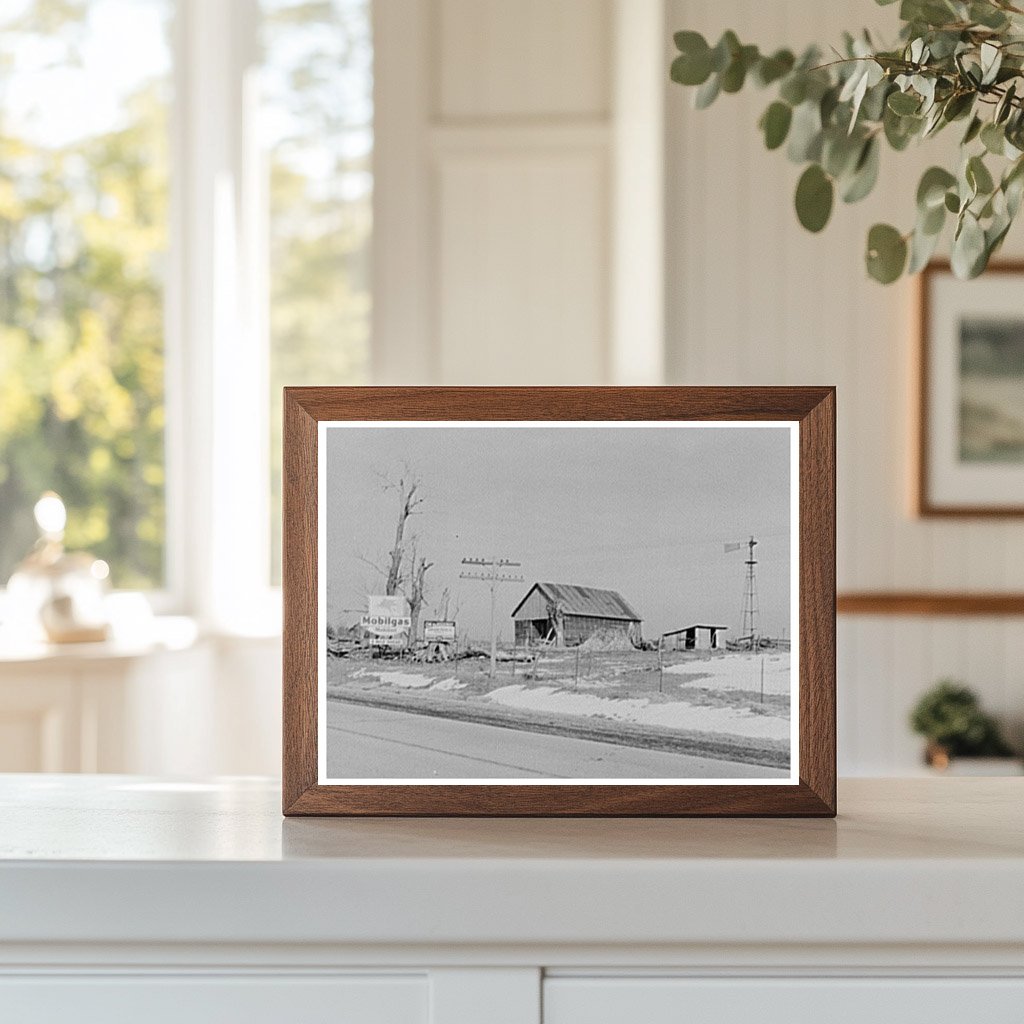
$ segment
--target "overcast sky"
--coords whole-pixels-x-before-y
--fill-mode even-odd
[[[368,594],[383,593],[384,577],[363,560],[385,566],[397,523],[398,493],[382,488],[382,474],[396,480],[408,468],[418,477],[424,502],[407,527],[433,565],[428,574],[427,619],[445,587],[452,589],[461,634],[485,639],[490,625],[488,585],[459,578],[462,557],[507,557],[521,562],[525,582],[502,585],[498,592],[498,621],[503,639],[512,639],[510,612],[536,580],[617,589],[642,617],[645,637],[695,622],[728,624],[732,637],[740,634],[745,586],[745,551],[725,554],[723,544],[757,537],[758,583],[763,633],[792,635],[789,619],[790,545],[789,429],[768,427],[503,427],[330,427],[326,430],[327,623],[346,626],[359,618]]]

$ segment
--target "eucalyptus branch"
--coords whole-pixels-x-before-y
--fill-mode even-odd
[[[921,270],[931,258],[950,218],[954,222],[952,265],[959,277],[978,276],[1001,245],[1020,208],[1024,187],[1024,25],[1013,17],[1024,17],[1024,10],[1008,0],[901,0],[899,44],[890,50],[876,48],[866,32],[859,39],[847,34],[842,48],[831,47],[837,59],[824,62],[814,46],[799,57],[787,49],[765,55],[727,30],[713,47],[695,31],[676,32],[677,55],[670,73],[675,82],[696,88],[696,106],[706,109],[723,93],[739,92],[749,81],[777,92],[758,122],[768,150],[784,147],[790,160],[804,166],[794,197],[799,222],[813,233],[822,230],[830,219],[837,194],[847,204],[866,198],[878,180],[882,143],[899,152],[959,121],[965,125],[958,167],[930,167],[917,188],[914,228],[905,232],[881,223],[869,230],[866,257],[867,272],[882,284]],[[875,0],[884,7],[896,0]]]

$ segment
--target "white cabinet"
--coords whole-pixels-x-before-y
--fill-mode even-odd
[[[753,1020],[763,1024],[793,1024],[804,1021],[816,1024],[962,1024],[967,1021],[983,1021],[987,1024],[1019,1024],[1024,1018],[1024,979],[975,978],[935,979],[817,977],[813,978],[658,978],[650,977],[574,978],[556,977],[547,979],[544,986],[544,1024],[734,1024]]]
[[[19,1024],[53,1024],[58,1021],[79,1024],[119,1024],[124,1021],[150,1024],[384,1024],[428,1024],[428,984],[426,976],[336,976],[332,977],[184,976],[113,977],[99,976],[0,979],[0,1018]]]
[[[1024,805],[1021,779],[945,778],[840,781],[838,820],[281,819],[279,786],[259,779],[28,775],[0,777],[0,1024],[142,1024],[721,1024],[1022,1024],[1024,1020]]]

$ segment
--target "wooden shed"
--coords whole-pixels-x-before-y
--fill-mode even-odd
[[[638,645],[641,638],[641,618],[617,591],[566,584],[537,582],[533,585],[512,613],[517,646],[525,646],[541,641],[548,641],[560,646],[576,646],[596,634],[621,634],[624,640]]]
[[[671,650],[718,649],[722,646],[723,640],[720,634],[727,630],[728,626],[720,625],[695,624],[664,633],[663,638],[664,647]]]

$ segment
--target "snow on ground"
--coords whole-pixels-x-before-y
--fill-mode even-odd
[[[664,668],[665,675],[674,674],[685,677],[680,685],[684,687],[698,687],[710,690],[745,690],[759,692],[761,683],[761,664],[763,658],[764,668],[764,689],[766,694],[789,694],[791,685],[790,656],[788,652],[753,654],[730,652],[725,654],[687,660]]]
[[[683,702],[651,703],[646,699],[616,699],[547,687],[528,688],[521,685],[510,685],[491,691],[488,698],[503,705],[539,711],[608,718],[642,724],[760,738],[788,739],[790,730],[788,718],[766,716],[738,708],[699,707]]]
[[[371,673],[378,678],[381,683],[407,689],[427,689],[445,691],[449,691],[463,688],[465,684],[458,682],[454,677],[438,680],[434,679],[428,675],[397,671],[382,671]],[[368,674],[364,668],[352,673],[352,677],[364,676]]]
[[[465,688],[465,683],[459,682],[454,676],[437,681],[431,688],[433,690],[448,691]]]

